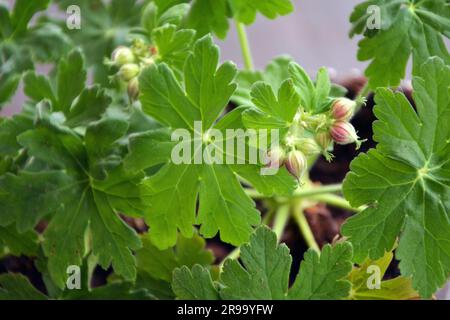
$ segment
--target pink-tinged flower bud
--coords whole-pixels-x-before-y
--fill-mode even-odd
[[[333,125],[331,129],[331,135],[333,139],[337,144],[344,145],[355,143],[357,144],[357,148],[359,148],[362,142],[363,141],[360,141],[355,129],[350,123],[343,121],[336,121]]]
[[[297,145],[298,149],[304,153],[304,155],[309,156],[319,154],[322,152],[322,148],[319,145],[314,139],[310,138],[301,138],[303,139],[299,139],[296,145]]]
[[[291,175],[292,175],[299,180],[300,180],[304,173],[306,172],[307,168],[307,160],[305,156],[301,151],[295,150],[289,153],[285,164],[287,169]]]
[[[273,148],[267,152],[267,158],[266,163],[267,161],[267,167],[272,168],[277,168],[281,167],[284,163],[285,159],[285,154],[284,150],[280,147],[276,147],[274,148]]]
[[[115,65],[119,66],[123,66],[123,65],[135,62],[135,58],[133,53],[132,50],[126,47],[122,46],[120,46],[113,51],[112,56],[112,60]]]
[[[123,80],[127,82],[138,76],[140,72],[140,67],[136,64],[126,64],[122,66],[119,71],[119,75],[122,79]]]
[[[139,95],[139,83],[138,78],[133,78],[129,83],[127,89],[128,94],[129,98],[131,101],[135,101],[138,99]]]
[[[346,98],[339,98],[334,101],[334,102],[331,109],[331,113],[334,119],[339,120],[346,121],[350,120],[354,113],[357,103],[354,101],[350,100]]]

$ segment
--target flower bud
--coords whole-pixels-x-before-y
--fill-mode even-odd
[[[320,146],[322,155],[324,156],[327,161],[331,161],[333,159],[333,155],[329,152],[329,149],[333,141],[330,134],[327,132],[319,132],[315,137],[316,143]]]
[[[138,76],[140,71],[140,67],[136,64],[126,64],[122,66],[119,71],[119,75],[122,79],[123,80],[127,82]]]
[[[319,154],[322,152],[322,148],[320,146],[314,139],[310,138],[303,138],[298,140],[297,145],[298,149],[304,153],[307,156]]]
[[[337,120],[347,121],[353,116],[356,106],[356,102],[346,98],[339,98],[334,101],[334,102],[331,109],[331,113],[333,118]]]
[[[285,163],[287,169],[290,173],[292,175],[299,180],[301,179],[307,168],[307,160],[305,156],[302,152],[297,150],[292,150],[288,155],[287,159],[286,164]]]
[[[321,148],[323,150],[328,150],[332,142],[332,139],[329,133],[327,132],[319,132],[315,137],[315,139],[318,144]]]
[[[272,168],[277,168],[281,167],[284,163],[285,159],[285,154],[284,150],[280,147],[277,147],[273,148],[267,152],[267,167]]]
[[[355,129],[350,123],[343,121],[336,121],[333,125],[331,129],[331,135],[333,139],[337,144],[344,145],[354,143],[356,143],[358,149],[360,146],[362,141],[360,141]]]
[[[128,85],[127,90],[129,98],[131,101],[135,101],[138,99],[139,95],[139,82],[137,77],[131,80]]]
[[[131,49],[128,48],[123,46],[120,46],[113,51],[112,55],[112,59],[113,63],[119,66],[123,66],[123,65],[135,62],[135,58],[133,53],[132,53]]]

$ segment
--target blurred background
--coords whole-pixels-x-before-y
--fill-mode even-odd
[[[294,0],[295,10],[293,14],[273,20],[269,20],[258,14],[257,22],[247,28],[248,35],[254,58],[255,67],[262,69],[276,56],[287,54],[291,56],[311,74],[315,74],[318,69],[323,66],[328,67],[333,78],[337,80],[350,76],[358,75],[365,68],[366,63],[357,62],[356,56],[358,39],[348,39],[348,33],[350,26],[348,20],[353,8],[361,0]],[[230,25],[231,29],[225,41],[217,41],[222,49],[222,59],[231,60],[242,68],[242,58],[238,38],[232,21]],[[20,87],[16,96],[0,113],[0,115],[10,115],[18,111],[25,100]],[[47,14],[61,17],[62,13],[55,8],[50,8]],[[0,2],[9,6],[13,5],[14,0],[0,0]],[[37,69],[44,73],[48,68],[41,66]]]

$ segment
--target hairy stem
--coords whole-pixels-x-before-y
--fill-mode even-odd
[[[236,26],[240,44],[241,46],[245,69],[252,71],[254,68],[251,51],[247,35],[244,24],[240,23],[241,22],[236,21]]]
[[[318,252],[320,252],[320,249],[314,237],[314,235],[306,218],[303,212],[303,209],[301,201],[297,201],[294,205],[293,211],[293,215],[295,220],[298,225],[304,239],[309,247],[317,251]]]

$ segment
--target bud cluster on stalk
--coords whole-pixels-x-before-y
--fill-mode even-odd
[[[317,114],[308,113],[301,110],[297,114],[287,133],[285,138],[280,145],[272,148],[267,153],[267,166],[270,168],[278,168],[285,166],[289,173],[296,178],[300,180],[306,172],[308,168],[308,159],[312,159],[321,154],[330,162],[334,156],[331,153],[334,143],[341,144],[345,144],[356,143],[359,149],[361,142],[354,128],[349,121],[353,117],[357,103],[354,101],[344,98],[338,98],[332,103],[331,110],[328,112]]]
[[[331,127],[330,134],[334,142],[341,145],[345,145],[353,143],[356,143],[358,150],[362,142],[359,138],[355,129],[351,123],[349,122],[353,116],[357,105],[355,101],[350,100],[346,98],[340,98],[335,100],[331,108],[331,115],[334,120]]]
[[[121,46],[118,47],[112,52],[111,59],[106,61],[106,64],[116,67],[118,71],[114,77],[119,79],[127,85],[127,92],[130,100],[133,101],[137,100],[139,93],[139,83],[138,78],[142,70],[146,67],[154,63],[157,52],[156,48],[148,45],[141,39],[135,39],[132,43],[131,47]]]

